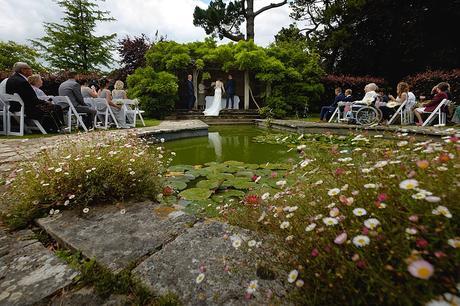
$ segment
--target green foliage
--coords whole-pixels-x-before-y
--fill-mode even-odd
[[[12,228],[24,227],[37,217],[52,210],[76,207],[80,210],[85,207],[100,203],[122,201],[133,199],[154,198],[161,189],[161,176],[166,166],[160,156],[161,152],[148,146],[146,142],[136,137],[119,136],[96,133],[93,138],[77,136],[63,141],[56,147],[43,150],[33,161],[25,163],[14,172],[16,176],[6,187],[6,191],[1,199],[2,215],[4,222]]]
[[[203,9],[197,6],[195,9],[193,16],[194,18],[193,22],[195,26],[202,26],[207,35],[211,34],[217,36],[221,39],[225,37],[235,41],[244,39],[244,35],[240,31],[239,27],[245,20],[243,12],[243,1],[233,1],[228,3],[228,5],[222,0],[210,1],[208,8]]]
[[[33,44],[43,51],[44,59],[51,65],[56,68],[83,72],[99,70],[100,66],[109,67],[112,61],[112,57],[111,52],[115,47],[114,39],[116,34],[97,36],[94,35],[95,30],[98,22],[114,21],[114,19],[108,16],[109,12],[99,10],[97,0],[55,0],[64,10],[63,24],[44,22],[45,36],[37,40],[32,40]]]
[[[283,249],[269,264],[298,272],[295,280],[302,280],[288,292],[288,299],[291,304],[312,305],[423,305],[445,293],[458,294],[457,284],[460,280],[457,267],[460,260],[459,248],[460,243],[458,215],[460,211],[457,186],[460,182],[457,174],[458,154],[457,137],[448,142],[420,141],[399,135],[399,141],[388,141],[366,135],[347,135],[339,136],[327,135],[272,135],[266,140],[270,143],[282,143],[299,152],[299,159],[295,166],[285,174],[286,185],[277,193],[270,192],[269,197],[256,206],[237,205],[221,211],[233,224],[245,227],[276,238],[274,249]],[[413,274],[408,270],[413,264],[423,259],[433,266],[433,274]],[[354,238],[363,234],[370,242],[361,246]],[[408,178],[414,179],[418,186],[404,185]],[[359,215],[357,208],[366,209],[366,215]],[[261,136],[257,141],[265,141]]]
[[[447,1],[435,2],[427,0],[411,0],[402,2],[395,0],[346,0],[322,1],[300,0],[293,0],[292,5],[294,19],[311,24],[304,31],[306,39],[316,44],[321,53],[328,73],[358,75],[356,76],[370,75],[382,77],[396,83],[406,75],[424,71],[440,69],[446,70],[459,68],[460,61],[457,55],[460,51],[457,40],[452,38],[452,30],[457,27],[456,22],[460,17],[460,3],[456,1]],[[438,22],[429,22],[434,16],[443,16]]]
[[[153,294],[137,280],[133,276],[130,270],[126,269],[116,274],[113,273],[108,269],[100,265],[93,259],[86,259],[79,253],[72,253],[71,251],[63,250],[57,250],[56,255],[68,262],[71,267],[79,271],[81,275],[77,276],[77,281],[83,286],[94,286],[95,290],[101,297],[106,298],[113,294],[118,294],[129,295],[135,305],[145,305],[154,298]]]
[[[26,45],[19,44],[12,41],[0,41],[0,71],[11,71],[11,70],[15,62],[25,62],[29,64],[34,70],[39,72],[44,71],[44,67],[36,60],[41,56],[35,49],[30,47]]]
[[[152,67],[136,69],[135,73],[127,77],[127,81],[129,90],[129,94],[131,98],[138,98],[143,108],[146,112],[147,116],[155,118],[161,118],[168,113],[173,110],[177,97],[178,90],[177,77],[170,73],[164,71],[156,73]]]

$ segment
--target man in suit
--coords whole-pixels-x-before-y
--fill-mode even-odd
[[[193,107],[196,100],[194,89],[193,80],[192,82],[193,78],[192,75],[189,74],[187,77],[187,107],[189,112],[191,111]]]
[[[6,94],[13,94],[17,93],[21,98],[24,103],[24,111],[27,119],[37,119],[48,132],[53,132],[60,131],[64,124],[63,120],[62,109],[57,105],[39,99],[31,85],[29,83],[27,78],[33,74],[32,68],[26,63],[19,62],[14,65],[13,70],[14,74],[10,77],[6,83]],[[10,111],[15,112],[20,110],[20,105],[17,103],[10,103]]]
[[[58,91],[60,96],[66,96],[68,97],[78,113],[84,113],[88,115],[82,117],[86,126],[89,129],[93,127],[94,119],[97,111],[85,104],[84,99],[81,92],[81,85],[77,81],[78,76],[76,72],[69,72],[67,81],[63,82],[59,87]],[[64,108],[67,106],[63,106]]]
[[[234,104],[235,88],[236,87],[235,82],[232,77],[232,75],[228,75],[228,80],[226,84],[225,89],[227,96],[226,103],[226,107],[228,110],[229,106],[229,100],[231,100],[231,109],[235,108],[234,107]]]
[[[336,108],[338,104],[338,102],[344,101],[345,100],[345,96],[342,92],[342,89],[339,87],[338,86],[335,90],[335,94],[336,96],[333,103],[329,106],[324,106],[321,108],[320,119],[322,121],[327,121]]]

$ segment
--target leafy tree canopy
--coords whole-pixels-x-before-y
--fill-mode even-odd
[[[44,67],[38,62],[39,54],[36,50],[26,45],[16,43],[12,41],[0,41],[0,71],[11,71],[11,70],[15,62],[25,62],[29,64],[35,71],[43,71]]]
[[[98,22],[114,21],[114,19],[109,16],[109,12],[99,10],[97,0],[55,0],[64,10],[64,16],[62,19],[62,24],[44,22],[45,36],[40,39],[32,41],[34,45],[43,51],[44,59],[52,66],[59,69],[74,70],[84,72],[99,70],[101,66],[109,67],[112,61],[111,51],[115,48],[114,39],[117,34],[98,36],[94,35],[95,29]]]
[[[399,1],[395,0],[339,0],[327,1],[305,0],[294,0],[292,6],[293,12],[292,17],[301,22],[308,25],[299,32],[305,33],[306,39],[315,44],[323,57],[325,66],[328,72],[346,74],[382,76],[389,80],[396,81],[408,74],[429,69],[448,69],[460,67],[459,45],[453,31],[457,27],[456,22],[460,17],[460,2],[445,0],[436,1],[422,0]]]

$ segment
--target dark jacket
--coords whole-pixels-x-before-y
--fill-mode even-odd
[[[196,95],[194,93],[194,86],[192,81],[188,80],[187,81],[187,96],[192,96]]]
[[[345,102],[353,102],[354,100],[353,96],[351,95],[346,96],[342,101]]]
[[[340,94],[336,96],[332,105],[329,106],[333,107],[337,107],[338,102],[344,101],[345,99],[345,95],[342,93],[338,93]]]
[[[229,79],[231,80],[228,80],[225,86],[225,90],[227,94],[232,95],[236,94],[235,93],[235,87],[236,89],[235,81],[233,79]]]
[[[38,119],[43,115],[43,111],[38,106],[47,103],[42,100],[38,99],[36,94],[32,87],[27,80],[18,73],[14,73],[8,80],[6,84],[6,94],[12,94],[17,93],[23,101],[25,106],[24,110],[26,115],[31,118]],[[13,109],[17,108],[16,105]]]

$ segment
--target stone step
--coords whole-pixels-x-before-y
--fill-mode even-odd
[[[280,275],[271,268],[260,270],[258,263],[260,259],[274,256],[273,245],[250,231],[215,221],[204,221],[198,222],[196,218],[172,207],[164,207],[148,202],[126,205],[123,214],[116,205],[92,207],[86,215],[79,211],[65,211],[59,215],[38,219],[38,224],[63,245],[79,251],[85,256],[110,269],[116,273],[122,269],[135,267],[132,271],[142,284],[151,289],[154,294],[159,295],[170,293],[177,295],[184,305],[256,305],[283,304],[278,300],[286,295],[287,282],[285,272]],[[258,281],[258,287],[249,301],[245,295],[247,287],[253,279]],[[261,244],[249,246],[248,242],[253,239]],[[197,278],[200,273],[204,273],[204,279],[197,283]],[[241,247],[233,243],[239,240]]]
[[[33,232],[29,230],[20,231],[13,234],[7,234],[4,230],[0,229],[0,306],[31,305],[37,303],[58,291],[70,285],[79,273],[71,268],[62,260],[57,257],[34,238],[35,236]]]
[[[56,216],[51,216],[37,220],[38,225],[57,241],[70,249],[80,251],[86,258],[96,258],[97,262],[116,273],[126,268],[131,264],[153,253],[185,231],[187,227],[194,224],[196,219],[179,211],[164,215],[160,212],[156,212],[152,201],[126,205],[124,215],[120,209],[114,205],[90,208],[88,214],[84,214],[80,211],[65,211]]]
[[[273,256],[271,248],[256,237],[250,231],[218,222],[210,222],[196,223],[195,226],[141,263],[133,272],[148,288],[161,295],[170,292],[178,296],[185,305],[258,305],[283,304],[275,300],[286,295],[287,281],[275,274],[269,279],[262,279],[258,274],[257,259],[266,256]],[[246,289],[250,282],[257,279],[258,286],[250,300],[245,298]],[[252,248],[248,247],[248,242],[253,239],[263,244]],[[241,247],[233,246],[234,241],[241,241]],[[205,276],[201,282],[196,281],[201,273]]]

